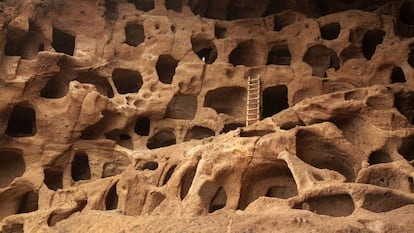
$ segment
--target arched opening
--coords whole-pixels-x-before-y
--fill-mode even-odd
[[[398,83],[398,82],[402,83],[406,82],[405,76],[403,70],[402,71],[401,67],[395,67],[392,69],[391,78],[391,83]]]
[[[277,86],[266,88],[263,92],[263,101],[262,118],[270,117],[279,112],[287,108],[289,108],[288,97],[288,90],[287,86],[283,85],[279,85]]]
[[[63,187],[63,175],[62,171],[54,170],[50,168],[45,168],[44,171],[44,182],[49,189],[52,190],[56,191],[58,189],[62,189]]]
[[[185,137],[184,141],[189,141],[193,139],[198,140],[199,140],[213,136],[215,136],[215,132],[212,130],[204,127],[198,126],[194,126],[188,131]]]
[[[385,163],[392,162],[392,160],[389,154],[386,152],[382,150],[376,150],[378,151],[374,151],[370,154],[369,159],[368,161],[370,165],[378,164],[381,163]]]
[[[370,60],[375,53],[377,45],[381,44],[385,35],[385,33],[383,30],[379,30],[375,29],[376,30],[370,30],[365,33],[362,43],[362,50],[363,54],[366,59]]]
[[[206,64],[210,64],[214,63],[217,57],[217,50],[215,45],[211,41],[200,39],[192,38],[191,40],[193,52],[197,54],[201,61],[205,62]]]
[[[139,117],[136,121],[136,123],[134,129],[135,133],[141,136],[148,136],[150,131],[150,119],[146,117]]]
[[[169,55],[163,55],[159,56],[156,66],[156,69],[159,80],[163,83],[167,84],[171,84],[173,80],[174,74],[175,76],[175,71],[178,65],[178,60]]]
[[[278,65],[290,65],[291,63],[291,55],[288,47],[285,43],[284,45],[277,45],[272,47],[268,54],[267,65],[273,64]]]
[[[165,147],[176,144],[176,139],[174,133],[170,131],[166,130],[161,130],[153,135],[148,141],[147,144],[147,148],[150,149],[154,149],[158,148]]]
[[[328,48],[324,45],[314,45],[308,49],[304,56],[303,61],[310,65],[312,68],[312,75],[314,76],[323,77],[327,77],[326,74],[326,70],[330,68],[334,68],[335,70],[339,69],[340,65],[339,59],[336,54],[334,50]]]
[[[110,189],[109,189],[105,198],[105,202],[106,210],[112,210],[117,209],[118,205],[118,201],[117,188],[117,183],[113,184],[115,185],[112,185]]]
[[[45,86],[41,89],[40,96],[44,98],[60,98],[65,96],[68,91],[68,85],[67,81],[64,76],[63,76],[59,73],[60,74],[50,77],[49,79]]]
[[[34,211],[38,210],[38,200],[39,198],[38,193],[37,193],[32,190],[32,191],[27,192],[23,195],[18,208],[17,214],[24,213],[34,212]]]
[[[321,37],[326,40],[332,40],[338,38],[341,29],[341,25],[339,23],[335,22],[327,24],[326,24],[320,27]]]
[[[352,163],[347,153],[339,148],[327,139],[320,136],[312,132],[305,130],[299,130],[296,136],[296,153],[299,158],[303,161],[317,168],[322,169],[327,169],[339,172],[341,174],[350,182],[354,181],[356,176],[354,168],[358,165],[356,163]]]
[[[139,44],[143,43],[145,39],[144,28],[142,25],[138,24],[127,24],[125,28],[125,36],[126,38],[125,43],[131,46],[137,47]]]
[[[126,69],[114,69],[113,73],[112,74],[112,78],[114,82],[114,84],[117,89],[119,94],[136,93],[138,92],[141,87],[143,83],[143,80],[141,75],[139,72]]]
[[[242,186],[238,208],[239,209],[245,209],[249,204],[257,199],[261,196],[274,197],[274,198],[287,199],[298,194],[296,183],[286,163],[280,159],[274,162],[266,162],[255,164],[251,164],[243,176]]]
[[[64,53],[68,55],[73,56],[75,47],[75,43],[76,37],[68,33],[67,33],[55,28],[53,28],[53,36],[52,47],[54,48],[56,52],[60,53]]]
[[[6,133],[8,136],[15,137],[27,137],[34,136],[36,133],[36,114],[35,112],[32,108],[28,107],[18,106],[14,106],[11,112],[8,120],[8,124],[6,129]]]
[[[236,117],[244,117],[245,113],[246,97],[246,90],[241,87],[221,87],[223,88],[218,88],[210,91],[206,94],[205,98],[204,107],[209,107],[214,109],[218,114],[221,113]]]
[[[154,4],[154,0],[129,0],[127,1],[134,4],[137,10],[141,10],[142,11],[147,12],[153,9],[154,9],[155,5]]]
[[[261,51],[255,51],[257,50],[256,45],[255,45],[253,40],[250,40],[239,43],[235,49],[230,53],[229,58],[229,62],[235,66],[239,65],[243,65],[247,67],[251,67],[260,65],[258,61],[258,59],[261,55]]]
[[[208,211],[210,213],[214,212],[225,207],[227,202],[227,195],[223,187],[221,186],[217,183],[213,181],[206,181],[208,182],[204,183],[199,192],[200,197],[202,202],[204,206]]]
[[[335,217],[339,217],[348,216],[352,214],[355,210],[355,206],[354,202],[352,198],[349,194],[335,194],[331,195],[323,195],[314,197],[310,197],[306,199],[302,202],[295,204],[293,208],[296,209],[301,209],[310,211],[320,215],[325,215]]]
[[[71,167],[71,171],[72,179],[75,181],[83,180],[87,180],[91,179],[91,174],[88,155],[84,152],[77,152],[74,157],[72,163]]]
[[[165,0],[166,9],[168,10],[172,10],[176,12],[182,12],[183,2],[183,0]]]
[[[165,116],[168,118],[177,119],[183,119],[190,120],[194,118],[197,110],[197,96],[190,95],[176,94],[173,98],[169,103],[167,107],[166,114]]]
[[[0,188],[3,188],[8,186],[14,179],[23,175],[25,171],[25,162],[23,158],[23,153],[20,149],[8,148],[1,148],[0,151]]]

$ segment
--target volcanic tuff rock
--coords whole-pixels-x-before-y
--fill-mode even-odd
[[[0,206],[1,232],[348,232],[410,232],[414,231],[414,59],[414,1],[347,1],[309,0],[303,1],[233,0],[94,0],[74,1],[52,0],[7,0],[0,2],[0,88],[2,96],[0,103]],[[245,127],[249,77],[261,77],[261,121]]]

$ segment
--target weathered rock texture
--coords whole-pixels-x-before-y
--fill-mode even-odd
[[[131,1],[101,0],[66,1],[62,0],[1,1],[0,56],[0,215],[3,233],[14,232],[414,232],[414,198],[414,1],[341,1],[199,0],[135,0]],[[260,76],[262,81],[262,121],[245,128],[247,76]]]

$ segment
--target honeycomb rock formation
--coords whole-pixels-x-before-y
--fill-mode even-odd
[[[0,91],[0,208],[1,232],[316,232],[414,232],[414,31],[414,1],[401,1],[255,0],[91,0],[75,1],[53,0],[6,0],[0,2]],[[261,121],[245,127],[249,77],[261,77]]]

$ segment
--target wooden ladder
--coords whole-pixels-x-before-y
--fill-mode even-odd
[[[248,79],[248,91],[247,95],[246,112],[246,126],[252,125],[253,124],[260,120],[261,92],[261,83],[260,76],[255,76],[253,77],[249,76]]]

